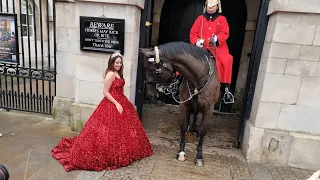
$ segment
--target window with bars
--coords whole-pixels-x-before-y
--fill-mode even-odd
[[[24,37],[28,37],[28,33],[30,37],[33,37],[34,33],[33,24],[33,16],[34,16],[33,12],[33,8],[32,4],[27,1],[29,0],[22,0],[21,7],[21,19],[22,33]]]

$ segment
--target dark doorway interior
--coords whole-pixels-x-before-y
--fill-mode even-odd
[[[222,3],[222,13],[227,19],[229,26],[230,31],[230,35],[227,42],[228,44],[230,53],[233,57],[233,69],[232,78],[231,91],[234,95],[235,92],[236,84],[238,76],[239,69],[241,56],[242,54],[242,49],[245,35],[247,18],[247,8],[245,0],[223,0]],[[222,111],[225,112],[231,112],[232,108],[232,107],[231,103],[230,105],[223,105],[222,107]]]
[[[268,23],[268,18],[267,13],[269,0],[261,0],[260,9],[252,49],[252,54],[249,65],[248,74],[241,113],[241,118],[239,113],[231,114],[214,114],[212,118],[212,139],[208,133],[210,141],[208,144],[214,147],[227,148],[240,147],[243,137],[245,121],[250,117],[251,108],[255,85],[259,68],[260,61]],[[171,123],[178,123],[178,106],[160,106],[153,104],[147,104],[148,102],[144,100],[145,90],[145,78],[143,66],[145,59],[142,53],[139,53],[136,93],[136,102],[137,110],[140,117],[144,122],[145,129],[151,133],[157,132],[156,136],[168,139],[168,135],[173,138],[172,141],[176,141],[179,133],[173,134],[167,133],[173,129],[178,130],[179,123],[174,127]],[[188,42],[189,34],[189,30],[196,17],[202,13],[203,4],[205,0],[171,0],[167,0],[163,7],[160,21],[159,40],[158,44],[174,41],[183,41]],[[245,0],[223,0],[222,7],[223,13],[227,18],[230,28],[230,36],[228,42],[230,51],[234,58],[233,71],[233,77],[232,88],[234,89],[236,84],[245,31],[245,27],[247,19],[247,12]],[[142,12],[141,16],[139,48],[149,48],[151,44],[151,38],[152,30],[150,26],[146,26],[146,22],[152,22],[153,14],[154,0],[145,1],[145,8]],[[159,118],[155,117],[155,113],[159,114]],[[145,104],[146,111],[142,111]],[[231,107],[224,107],[228,110]],[[163,110],[168,110],[168,112],[163,112]],[[166,103],[170,105],[175,103]]]
[[[192,25],[197,17],[203,12],[203,8],[204,0],[177,0],[173,1],[167,0],[164,4],[162,9],[160,21],[159,36],[158,44],[162,44],[174,41],[180,41],[189,42],[189,32]]]
[[[161,14],[159,32],[158,44],[162,44],[174,41],[180,41],[189,42],[189,32],[196,18],[203,13],[203,8],[206,0],[180,0],[170,1],[168,0],[164,2]],[[245,0],[223,0],[222,5],[223,15],[226,16],[230,29],[230,36],[227,43],[228,43],[230,51],[234,58],[233,65],[233,70],[231,90],[234,93],[236,85],[242,50],[243,42],[245,34],[245,29],[247,18],[247,10]],[[160,98],[167,104],[177,104],[170,98],[164,96]],[[232,105],[222,106],[222,111],[227,112],[231,112]]]

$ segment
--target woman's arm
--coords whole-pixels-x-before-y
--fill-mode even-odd
[[[111,102],[116,105],[119,104],[112,96],[109,92],[110,88],[112,84],[115,79],[115,74],[113,72],[109,71],[106,75],[104,81],[104,86],[103,93],[106,98]]]

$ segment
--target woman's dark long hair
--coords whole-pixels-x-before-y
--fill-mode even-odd
[[[125,79],[123,77],[123,67],[124,67],[123,63],[123,59],[122,57],[118,55],[119,56],[116,56],[112,58],[112,57],[111,55],[108,62],[108,66],[106,70],[105,75],[106,77],[106,75],[109,71],[113,71],[113,72],[115,71],[114,66],[115,62],[117,58],[121,58],[122,62],[122,64],[121,68],[118,72],[118,75],[119,73],[121,79]]]

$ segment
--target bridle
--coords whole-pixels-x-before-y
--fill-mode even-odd
[[[199,94],[206,86],[209,82],[212,76],[212,70],[211,63],[208,57],[206,55],[207,62],[209,69],[209,71],[208,76],[204,85],[199,88],[201,89],[195,88],[194,87],[193,92],[190,88],[190,84],[188,80],[186,80],[186,85],[188,89],[189,94],[189,98],[186,98],[188,99],[182,101],[178,101],[174,95],[178,93],[179,87],[179,83],[181,79],[181,76],[178,77],[172,72],[171,84],[170,82],[167,86],[162,85],[159,81],[148,81],[145,83],[150,83],[155,84],[156,88],[159,92],[164,94],[174,99],[174,101],[180,104],[184,103],[190,100],[195,96]],[[159,49],[156,45],[154,48],[155,56],[155,58],[150,58],[149,57],[148,62],[155,62],[156,70],[156,72],[155,72],[157,76],[160,76],[162,72],[161,65],[165,68],[168,68],[167,64],[162,61],[161,60],[159,54]],[[205,74],[204,73],[201,77],[191,82],[192,83],[197,81],[201,79]],[[214,43],[214,48],[216,48],[215,44]]]
[[[170,80],[171,82],[170,84],[169,82],[167,86],[163,85],[158,81],[146,81],[147,84],[155,84],[156,88],[159,91],[157,92],[163,93],[168,96],[170,94],[176,94],[178,91],[179,87],[178,87],[181,77],[177,77],[176,74],[172,73],[172,76]],[[160,60],[159,51],[158,47],[156,45],[154,48],[155,56],[155,58],[150,58],[149,57],[148,62],[156,62],[156,65],[155,63],[156,68],[155,72],[156,76],[160,76],[162,72],[161,66],[168,69],[168,68],[167,64]],[[172,71],[170,70],[169,70],[170,72]]]

